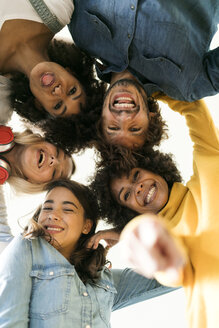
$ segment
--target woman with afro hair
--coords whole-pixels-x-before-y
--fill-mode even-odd
[[[58,143],[61,139],[65,141],[66,135],[61,133],[67,123],[71,128],[71,135],[75,136],[78,120],[80,123],[80,115],[84,114],[85,118],[77,130],[85,129],[85,139],[92,134],[88,129],[92,124],[89,112],[98,109],[102,104],[105,84],[97,80],[94,74],[94,62],[91,58],[72,43],[53,40],[54,35],[69,23],[74,10],[74,6],[72,0],[57,1],[21,0],[12,3],[2,0],[0,6],[0,41],[1,45],[0,58],[0,71],[3,77],[11,79],[9,91],[12,108],[24,118],[47,131],[56,133]],[[59,117],[61,121],[53,119]],[[1,83],[5,81],[0,79]]]
[[[164,207],[168,200],[173,185],[181,182],[181,176],[170,154],[164,154],[157,150],[148,149],[146,154],[144,151],[136,153],[120,148],[114,149],[109,156],[108,162],[104,159],[100,165],[91,184],[91,188],[97,196],[99,203],[102,218],[114,226],[115,230],[120,232],[128,222],[140,213],[144,213],[153,209],[158,212]],[[162,202],[157,209],[156,204],[152,199],[154,191],[158,194],[162,191],[166,192],[165,199],[161,198]]]
[[[101,165],[92,183],[92,187],[94,191],[99,199],[101,210],[101,215],[120,232],[129,221],[133,219],[136,215],[148,213],[159,214],[166,221],[173,225],[185,222],[189,217],[191,228],[198,219],[197,216],[202,206],[200,203],[203,198],[202,193],[207,191],[209,168],[211,162],[213,167],[218,164],[215,156],[218,156],[218,134],[205,103],[201,100],[191,103],[174,100],[165,96],[161,96],[158,98],[166,103],[175,111],[183,115],[189,128],[190,136],[194,144],[193,161],[194,173],[186,185],[182,184],[180,175],[174,163],[169,155],[164,155],[158,151],[152,150],[137,152],[130,152],[130,155],[117,152],[114,151],[112,157],[104,155]],[[96,245],[101,236],[97,236]],[[206,195],[206,199],[210,197]]]

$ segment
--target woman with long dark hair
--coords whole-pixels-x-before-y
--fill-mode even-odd
[[[73,327],[90,327],[101,328],[110,326],[110,315],[111,311],[160,295],[172,290],[159,285],[156,281],[144,278],[128,269],[122,270],[110,270],[105,257],[106,251],[101,244],[97,249],[91,249],[87,247],[88,240],[94,234],[98,218],[98,207],[92,192],[86,187],[71,180],[59,180],[50,183],[47,187],[48,191],[45,200],[24,231],[22,235],[15,237],[2,253],[0,257],[1,264],[0,273],[0,324],[24,327]],[[2,218],[0,238],[10,238],[10,233],[5,231],[4,222],[6,227],[7,225]]]

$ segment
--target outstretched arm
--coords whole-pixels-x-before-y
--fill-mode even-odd
[[[173,286],[182,285],[183,271],[186,261],[185,249],[180,245],[179,240],[174,237],[171,234],[160,220],[159,218],[152,214],[144,214],[131,221],[125,228],[122,233],[121,238],[123,241],[123,254],[132,265],[137,272],[149,278],[156,278],[163,284]]]
[[[120,237],[120,233],[117,232],[116,229],[105,229],[107,230],[102,230],[98,231],[95,235],[90,238],[88,244],[87,243],[88,248],[92,248],[95,249],[97,248],[100,241],[101,240],[105,240],[105,243],[106,241],[108,247],[111,247],[118,243]]]
[[[194,143],[194,150],[201,151],[207,154],[211,155],[219,150],[219,140],[217,128],[215,126],[213,120],[204,100],[199,100],[192,102],[179,101],[171,98],[163,94],[156,93],[154,96],[156,100],[160,100],[168,105],[171,109],[185,117],[187,126],[188,126],[191,139]]]

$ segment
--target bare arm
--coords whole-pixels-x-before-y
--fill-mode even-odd
[[[101,240],[105,240],[105,243],[106,241],[108,247],[111,247],[118,243],[120,237],[120,233],[117,232],[116,229],[105,229],[107,230],[102,230],[98,231],[95,235],[91,237],[87,245],[89,249],[90,248],[96,249],[97,248],[100,241]]]

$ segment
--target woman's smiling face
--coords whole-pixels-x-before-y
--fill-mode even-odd
[[[120,178],[116,178],[112,180],[111,185],[111,189],[112,193],[115,198],[120,204],[133,210],[141,214],[148,212],[158,213],[165,205],[168,200],[168,186],[166,181],[162,177],[151,172],[140,168],[135,168],[130,171],[128,175],[124,175]]]
[[[75,247],[82,233],[84,234],[88,234],[92,226],[92,221],[84,217],[84,210],[82,206],[77,198],[71,191],[64,187],[55,187],[48,193],[45,200],[43,205],[38,219],[38,223],[42,225],[46,233],[52,235],[53,239],[52,245],[64,256],[68,259],[70,259],[71,254]]]
[[[69,71],[58,64],[53,62],[41,62],[33,68],[30,74],[30,88],[37,101],[38,107],[42,106],[51,116],[69,117],[73,114],[77,114],[81,112],[81,110],[86,104],[86,95],[84,89],[80,83]]]
[[[53,180],[54,179],[65,178],[69,178],[72,174],[74,166],[72,158],[64,153],[64,151],[54,146],[54,145],[45,141],[31,145],[16,145],[19,149],[17,157],[17,161],[13,165],[12,169],[14,169],[22,172],[22,173],[27,180],[32,183],[45,183]]]

